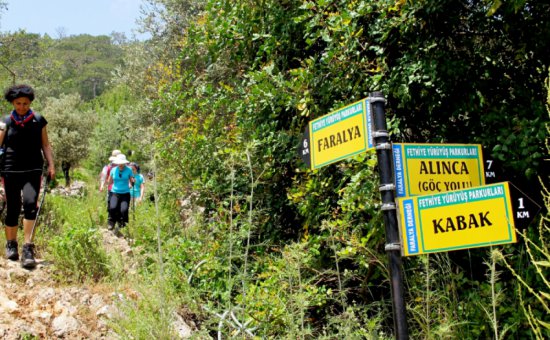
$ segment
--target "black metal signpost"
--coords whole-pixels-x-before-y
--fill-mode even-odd
[[[408,339],[408,331],[406,319],[406,308],[404,298],[403,273],[400,241],[395,200],[395,187],[392,168],[393,164],[392,153],[392,148],[387,129],[385,113],[385,98],[381,92],[374,92],[370,94],[369,102],[372,104],[374,127],[373,137],[377,154],[380,180],[380,185],[379,189],[381,193],[383,215],[385,227],[386,241],[385,249],[388,255],[394,322],[395,338],[401,340]]]

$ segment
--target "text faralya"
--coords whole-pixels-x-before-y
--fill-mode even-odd
[[[334,134],[321,138],[317,141],[318,151],[320,152],[337,146],[351,141],[358,138],[361,138],[361,132],[358,126],[353,127],[349,128],[339,131]]]

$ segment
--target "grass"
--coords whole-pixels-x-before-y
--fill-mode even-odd
[[[58,279],[70,282],[100,282],[111,286],[120,298],[117,305],[121,313],[111,320],[110,327],[124,338],[173,338],[177,336],[173,324],[184,305],[188,317],[196,320],[195,337],[227,336],[243,330],[226,321],[231,312],[255,336],[263,338],[321,339],[348,338],[384,339],[392,337],[386,325],[391,312],[387,300],[364,302],[346,300],[345,278],[349,273],[339,267],[333,268],[337,273],[318,271],[315,265],[319,251],[314,243],[305,240],[274,250],[261,252],[269,246],[252,244],[250,236],[254,228],[253,191],[249,195],[249,208],[244,219],[233,219],[233,195],[219,215],[208,219],[198,216],[192,225],[183,225],[178,215],[166,207],[159,209],[146,201],[131,212],[127,233],[132,239],[137,271],[130,273],[125,266],[126,259],[120,254],[109,255],[102,246],[98,231],[106,225],[105,196],[89,189],[83,199],[49,195],[42,224],[39,241],[58,270]],[[437,254],[409,259],[408,288],[409,329],[411,337],[426,339],[455,338],[459,333],[465,339],[486,334],[498,339],[511,335],[513,322],[502,318],[503,309],[510,300],[510,292],[501,289],[498,274],[508,269],[517,280],[520,302],[529,297],[538,304],[524,307],[523,314],[537,339],[548,335],[548,321],[539,311],[550,311],[547,303],[550,290],[545,274],[550,258],[548,251],[548,218],[541,220],[536,241],[520,233],[525,242],[531,268],[538,277],[538,286],[533,286],[533,277],[526,277],[526,271],[517,271],[498,247],[489,253],[487,264],[488,281],[475,283],[467,272],[461,272],[452,262],[448,254]],[[334,260],[338,263],[350,256],[333,241],[330,246]],[[325,315],[320,325],[314,318],[316,309],[334,313]],[[345,228],[327,229],[331,240],[337,240],[334,233],[344,233]],[[322,284],[327,277],[334,281],[332,290]]]

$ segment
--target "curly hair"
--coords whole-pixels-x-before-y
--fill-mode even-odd
[[[6,100],[11,103],[12,102],[16,99],[21,97],[25,97],[29,99],[32,103],[35,97],[34,90],[31,86],[25,84],[21,84],[19,85],[14,85],[8,88],[5,92],[4,96],[5,100]]]

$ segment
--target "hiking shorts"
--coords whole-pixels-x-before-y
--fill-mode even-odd
[[[4,222],[6,226],[13,227],[19,225],[19,218],[21,211],[21,206],[23,206],[24,218],[28,220],[35,220],[37,215],[38,208],[37,203],[42,178],[41,171],[32,171],[30,172],[4,173],[2,179],[4,185],[7,211],[6,217]]]

